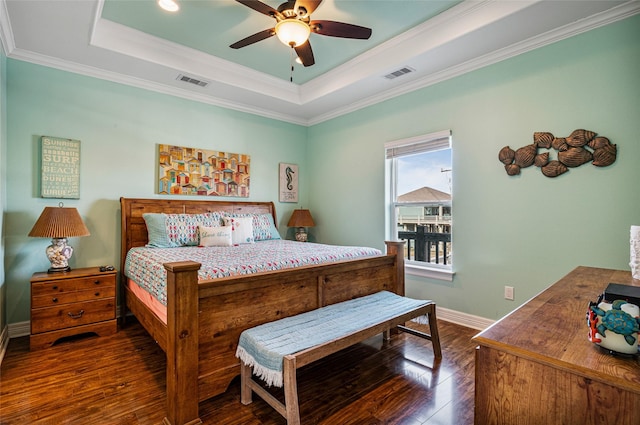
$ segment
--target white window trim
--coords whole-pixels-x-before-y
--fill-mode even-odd
[[[386,142],[384,146],[385,150],[385,156],[388,160],[398,156],[403,156],[412,153],[418,153],[438,149],[438,145],[434,145],[434,141],[442,140],[447,142],[443,142],[441,148],[451,148],[451,130],[445,130],[436,132],[398,140]],[[432,265],[425,265],[420,262],[416,262],[409,260],[405,260],[405,273],[409,275],[417,276],[452,282],[455,274],[453,267]],[[395,223],[397,220],[395,208],[396,204],[395,200],[397,196],[396,189],[397,169],[393,168],[394,173],[388,181],[387,202],[388,213],[390,218],[387,223],[387,233],[391,240],[398,241],[397,233]],[[412,145],[412,147],[407,149],[402,148]]]
[[[443,269],[437,268],[433,266],[426,266],[415,264],[412,262],[405,262],[405,273],[409,275],[417,276],[440,280],[452,282],[454,277],[455,273],[452,269]]]

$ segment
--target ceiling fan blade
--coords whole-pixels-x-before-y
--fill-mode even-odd
[[[306,67],[313,65],[315,62],[313,52],[310,44],[308,40],[303,44],[294,48],[303,65]]]
[[[238,2],[252,9],[264,14],[268,16],[275,17],[277,16],[281,18],[285,18],[277,10],[268,5],[257,0],[235,0]]]
[[[372,30],[368,28],[352,24],[325,20],[316,20],[309,23],[312,32],[322,35],[336,37],[359,39],[367,39],[371,36]]]
[[[307,13],[307,15],[310,15],[319,5],[322,1],[323,0],[297,0],[295,4],[294,9],[296,12],[299,7],[304,7]]]
[[[275,28],[271,28],[259,32],[249,36],[243,39],[236,42],[229,46],[234,49],[238,49],[249,45],[265,39],[275,35]]]

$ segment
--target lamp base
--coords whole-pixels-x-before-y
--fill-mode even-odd
[[[295,235],[296,241],[301,242],[307,242],[308,240],[308,235],[305,228],[303,227],[299,227],[297,230]]]
[[[73,253],[73,248],[67,244],[67,238],[52,238],[52,244],[46,248],[46,253],[47,257],[51,263],[51,268],[49,268],[48,273],[67,272],[71,270],[68,264],[68,262]]]
[[[50,274],[54,273],[67,272],[71,271],[71,269],[68,265],[67,267],[60,268],[56,268],[52,267],[47,270],[47,273],[51,273]]]

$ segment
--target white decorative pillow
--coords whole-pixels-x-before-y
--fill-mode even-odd
[[[232,227],[230,226],[214,227],[198,226],[199,236],[199,246],[203,247],[222,246],[232,246]]]
[[[232,241],[234,245],[241,244],[254,243],[253,228],[252,217],[224,217],[223,220],[225,226],[232,226]]]

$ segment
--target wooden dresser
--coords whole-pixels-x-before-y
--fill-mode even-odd
[[[640,286],[640,280],[632,280],[630,272],[586,267],[579,267],[546,290],[472,339],[479,345],[476,352],[475,424],[482,425],[599,424],[640,425],[640,359],[636,356],[612,356],[605,350],[588,341],[586,315],[589,301],[595,301],[610,282]]]
[[[99,267],[73,269],[69,272],[57,273],[35,273],[31,279],[31,327],[30,346],[31,350],[48,347],[61,338],[78,334],[92,332],[102,336],[117,332],[116,309],[116,271],[100,272]]]

